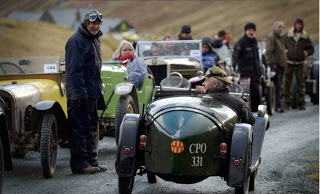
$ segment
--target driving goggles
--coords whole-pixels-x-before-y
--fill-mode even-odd
[[[101,13],[96,13],[98,14],[94,13],[92,14],[90,14],[88,18],[90,22],[96,22],[94,21],[99,20],[101,23],[103,21],[103,17]]]
[[[214,76],[221,77],[227,77],[226,74],[220,73],[213,73],[213,70],[210,68],[209,68],[206,73],[206,76],[209,77],[216,77]]]

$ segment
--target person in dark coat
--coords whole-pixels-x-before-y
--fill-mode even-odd
[[[254,125],[255,121],[255,119],[248,106],[244,101],[234,96],[230,95],[227,86],[231,86],[232,82],[227,78],[226,73],[225,71],[224,71],[220,68],[216,66],[213,67],[208,69],[206,73],[205,80],[202,85],[205,87],[206,91],[213,99],[214,100],[226,105],[234,110],[237,114],[240,120],[240,122],[249,124]]]
[[[214,48],[220,48],[226,43],[225,38],[226,40],[226,34],[227,34],[225,30],[220,30],[217,35],[212,42],[213,49]]]
[[[97,99],[103,99],[102,94],[103,89],[100,74],[102,62],[101,57],[101,47],[99,38],[102,34],[100,27],[102,23],[102,15],[96,10],[94,9],[87,12],[83,21],[76,32],[70,37],[65,46],[66,78],[66,86],[67,102],[69,138],[71,156],[70,163],[71,169],[73,174],[91,174],[98,172],[107,171],[107,166],[99,165],[97,161],[97,148],[94,141],[94,133],[96,132],[98,123],[97,110]]]
[[[287,49],[288,50],[287,55],[287,68],[285,69],[283,82],[284,84],[285,109],[289,110],[291,106],[293,99],[291,91],[291,87],[293,75],[297,76],[296,77],[297,83],[297,94],[298,92],[297,102],[299,110],[305,110],[305,99],[304,101],[306,91],[305,86],[305,73],[304,66],[306,62],[308,56],[311,56],[314,52],[314,48],[310,39],[306,31],[303,30],[304,24],[303,19],[299,17],[296,20],[293,27],[288,31],[284,37],[284,41]]]
[[[237,42],[234,46],[233,53],[233,66],[235,70],[237,67],[241,77],[246,77],[250,78],[250,85],[251,107],[251,111],[257,113],[258,107],[261,103],[261,96],[259,87],[261,83],[261,71],[259,55],[257,41],[255,37],[256,27],[255,23],[249,23],[244,26],[245,34]]]
[[[178,40],[193,40],[192,36],[191,27],[190,25],[183,25],[181,29],[181,31],[179,35],[178,36]]]

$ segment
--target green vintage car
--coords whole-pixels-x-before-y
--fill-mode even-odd
[[[101,77],[102,81],[105,86],[104,98],[106,105],[104,109],[97,112],[100,116],[99,125],[100,123],[100,138],[104,135],[115,135],[116,141],[118,140],[119,128],[123,118],[127,113],[142,113],[144,106],[148,104],[152,100],[153,92],[155,85],[154,79],[152,74],[149,68],[147,76],[138,91],[133,84],[129,81],[126,75],[126,68],[121,65],[122,61],[106,61],[102,63]]]
[[[132,192],[135,176],[147,174],[148,183],[157,183],[157,177],[177,183],[190,184],[199,182],[211,176],[219,176],[226,181],[230,187],[234,187],[236,194],[248,193],[248,190],[254,190],[259,166],[261,162],[261,153],[265,132],[268,127],[269,117],[266,113],[266,105],[260,105],[258,113],[254,113],[255,122],[253,126],[242,122],[236,112],[228,105],[215,101],[212,97],[192,88],[188,80],[176,73],[161,81],[160,86],[156,86],[155,97],[142,114],[127,114],[124,118],[120,128],[119,140],[115,166],[118,176],[118,187],[121,194]],[[241,99],[246,97],[241,86],[234,83],[233,95]]]
[[[1,133],[0,133],[3,146],[4,160],[4,166],[5,170],[13,170],[12,156],[23,158],[27,151],[35,151],[40,152],[41,158],[41,162],[44,178],[52,178],[56,169],[57,149],[58,145],[65,147],[68,145],[67,112],[67,103],[65,85],[64,67],[57,56],[48,56],[44,57],[13,57],[0,59],[0,111]],[[107,103],[99,112],[100,120],[100,126],[96,138],[96,146],[98,143],[98,138],[102,139],[105,132],[114,130],[117,123],[119,126],[123,116],[127,113],[141,113],[144,104],[150,103],[154,86],[152,77],[148,76],[143,83],[141,89],[137,90],[132,86],[130,91],[122,95],[113,92],[116,84],[124,82],[123,79],[126,74],[126,69],[121,66],[119,62],[104,62],[102,66],[101,77],[105,87],[104,98]],[[128,82],[124,84],[131,85]]]

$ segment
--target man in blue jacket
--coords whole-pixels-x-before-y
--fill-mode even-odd
[[[94,9],[87,12],[83,21],[76,32],[68,40],[65,48],[66,54],[65,58],[66,64],[66,89],[67,97],[68,119],[68,124],[70,140],[70,148],[71,156],[70,165],[73,174],[92,174],[96,172],[102,172],[107,170],[106,166],[99,165],[97,161],[97,149],[94,140],[94,133],[96,132],[98,123],[97,110],[97,100],[102,98],[102,82],[100,76],[102,62],[101,57],[101,46],[99,37],[103,35],[100,29],[103,17],[97,10]]]

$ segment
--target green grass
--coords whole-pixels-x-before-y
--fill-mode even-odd
[[[68,39],[74,32],[75,30],[64,27],[57,25],[47,23],[43,22],[35,22],[17,21],[0,18],[0,57],[28,56],[60,56],[60,60],[64,60],[65,56],[65,45]],[[111,58],[112,54],[119,44],[119,41],[106,36],[103,36],[101,40],[102,44],[102,59],[107,60]]]

